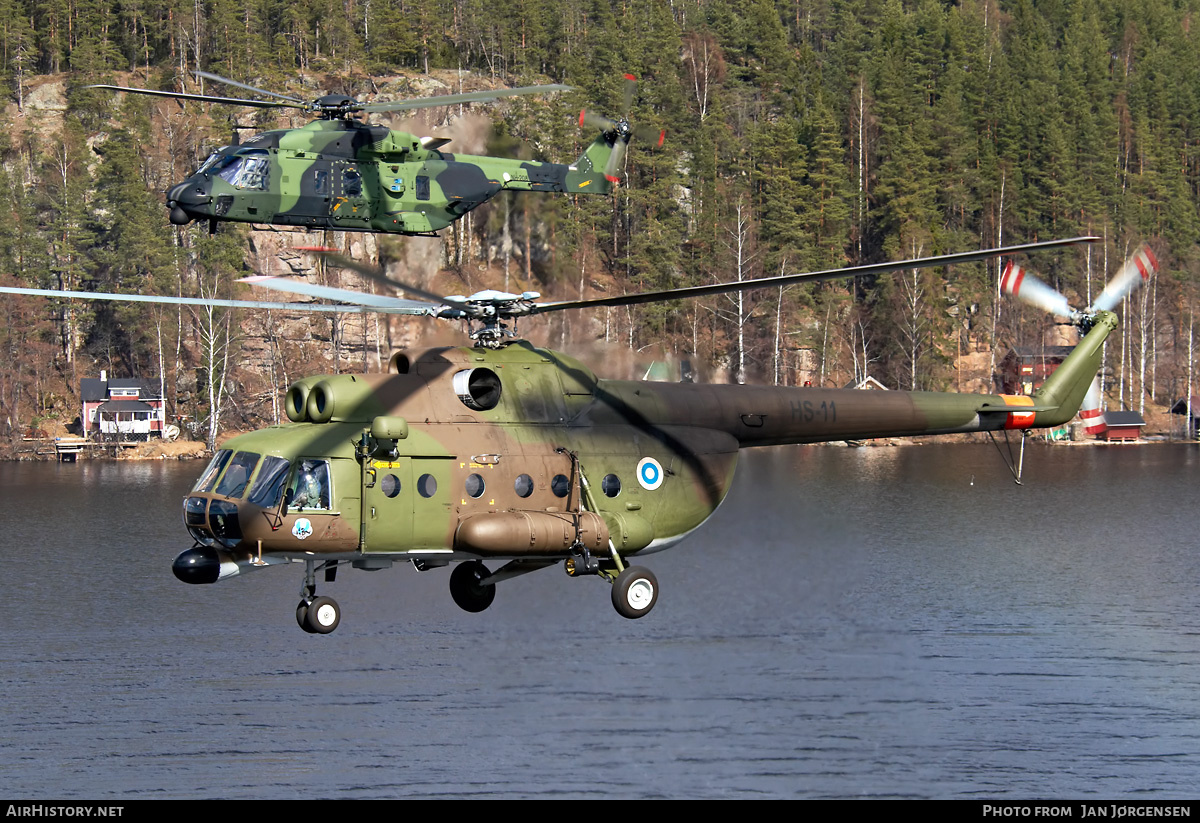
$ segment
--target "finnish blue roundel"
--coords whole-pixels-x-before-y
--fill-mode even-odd
[[[649,457],[645,457],[638,463],[636,472],[638,480],[641,486],[647,490],[653,491],[660,487],[664,479],[664,472],[659,462],[653,458]]]

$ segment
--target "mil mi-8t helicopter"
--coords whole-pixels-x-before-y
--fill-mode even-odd
[[[897,262],[599,299],[540,303],[538,293],[480,292],[470,296],[442,297],[392,281],[365,265],[339,262],[420,299],[371,295],[280,278],[247,277],[249,284],[336,303],[283,303],[187,300],[335,312],[377,312],[463,319],[474,325],[475,346],[396,352],[386,373],[313,376],[296,381],[286,392],[287,423],[236,437],[222,446],[183,503],[183,520],[195,544],[174,559],[173,573],[187,583],[211,583],[264,567],[302,562],[305,574],[295,618],[306,632],[327,634],[337,628],[342,614],[334,599],[316,594],[318,572],[332,582],[340,565],[375,571],[406,560],[420,571],[456,564],[448,580],[452,597],[462,609],[479,613],[493,602],[497,582],[562,563],[570,577],[597,576],[611,583],[612,604],[623,617],[641,618],[655,606],[660,586],[650,569],[627,562],[676,545],[711,516],[730,488],[740,448],[866,438],[1015,430],[1063,425],[1075,415],[1101,364],[1103,343],[1118,321],[1110,310],[1147,275],[1138,266],[1154,259],[1135,255],[1090,309],[1070,315],[1084,334],[1078,346],[1033,396],[655,383],[601,379],[577,359],[518,340],[507,324],[515,318],[568,309],[626,305],[965,262],[1059,247],[1098,238],[1078,238]],[[123,296],[2,288],[6,291],[119,300]],[[138,295],[131,299],[179,303],[177,298]],[[1036,291],[1032,276],[1024,277],[1024,292]],[[492,572],[483,561],[502,563]]]
[[[300,128],[262,132],[237,145],[226,146],[212,153],[195,173],[166,192],[170,221],[178,226],[206,219],[212,232],[220,221],[426,236],[444,228],[505,190],[607,194],[616,179],[633,130],[625,115],[616,120],[581,112],[579,124],[599,127],[601,132],[572,165],[482,156],[456,155],[440,150],[450,139],[423,137],[357,121],[354,115],[435,107],[514,96],[570,90],[565,84],[446,95],[398,102],[363,104],[346,95],[329,94],[308,102],[199,71],[196,75],[277,99],[256,100],[108,85],[91,86],[114,91],[251,107],[301,109],[319,118]],[[626,113],[632,101],[636,79],[626,74],[625,93]]]

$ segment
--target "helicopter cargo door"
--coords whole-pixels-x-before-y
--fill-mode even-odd
[[[386,552],[407,551],[411,546],[413,505],[413,494],[411,471],[411,458],[399,457],[393,460],[369,460],[364,470],[363,507],[363,539],[362,550],[366,552]]]
[[[333,164],[334,190],[335,195],[331,213],[333,225],[349,228],[369,228],[372,213],[370,184],[372,180],[364,177],[364,171],[369,169],[373,175],[374,171],[369,165],[345,161],[338,161]]]
[[[280,157],[282,171],[280,180],[282,188],[279,217],[295,218],[286,222],[301,225],[311,224],[316,225],[323,224],[328,220],[333,199],[333,164],[328,160],[285,154],[281,152]]]
[[[448,551],[451,530],[449,505],[451,459],[428,459],[402,456],[389,460],[369,460],[364,467],[362,551],[367,552]]]

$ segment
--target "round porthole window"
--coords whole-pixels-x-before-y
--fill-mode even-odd
[[[603,493],[610,498],[615,498],[621,492],[621,482],[618,476],[614,474],[608,474],[603,478],[601,486]]]
[[[388,474],[381,479],[380,484],[380,488],[385,497],[390,498],[396,497],[401,492],[401,484],[399,478],[393,474]]]
[[[417,480],[417,489],[419,494],[425,498],[431,498],[437,493],[437,480],[430,474],[424,474]]]
[[[521,474],[516,479],[514,483],[514,490],[519,497],[524,498],[528,498],[533,493],[534,487],[533,479],[527,474]]]
[[[466,493],[472,498],[478,498],[483,495],[485,488],[485,482],[481,475],[477,474],[471,474],[466,478],[465,489]]]
[[[563,498],[568,495],[570,488],[570,479],[565,475],[559,474],[554,476],[551,482],[551,489],[556,497]]]

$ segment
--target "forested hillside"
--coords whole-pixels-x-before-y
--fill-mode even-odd
[[[93,82],[246,95],[193,77],[197,68],[308,99],[329,91],[375,100],[547,82],[570,83],[571,94],[431,111],[424,132],[456,136],[449,149],[568,161],[593,137],[576,125],[580,107],[618,116],[625,71],[641,80],[629,119],[669,134],[661,150],[633,142],[623,184],[612,198],[508,193],[470,214],[440,239],[332,236],[317,239],[394,263],[393,276],[453,291],[489,286],[536,290],[556,299],[681,286],[1088,234],[1104,243],[1028,260],[1038,274],[1084,306],[1139,242],[1150,241],[1162,266],[1157,277],[1121,307],[1122,331],[1109,342],[1109,405],[1137,409],[1188,395],[1194,358],[1192,332],[1200,270],[1200,0],[962,0],[206,0],[0,0],[0,91],[7,102],[0,139],[0,283],[60,289],[236,296],[247,292],[233,281],[253,271],[335,277],[290,248],[306,244],[291,233],[170,226],[161,193],[229,140],[233,125],[273,128],[303,124],[302,117],[96,91]],[[984,390],[989,367],[1009,346],[1045,343],[1054,320],[999,299],[996,264],[978,264],[570,317],[521,329],[538,340],[578,350],[600,340],[633,352],[662,349],[732,380],[840,385],[868,374],[895,388]],[[253,426],[278,415],[278,392],[305,371],[373,367],[391,346],[416,342],[413,325],[187,311],[3,296],[0,300],[0,436],[14,438],[45,417],[74,419],[79,378],[98,373],[161,378],[173,414],[186,414],[203,437],[221,426]]]

